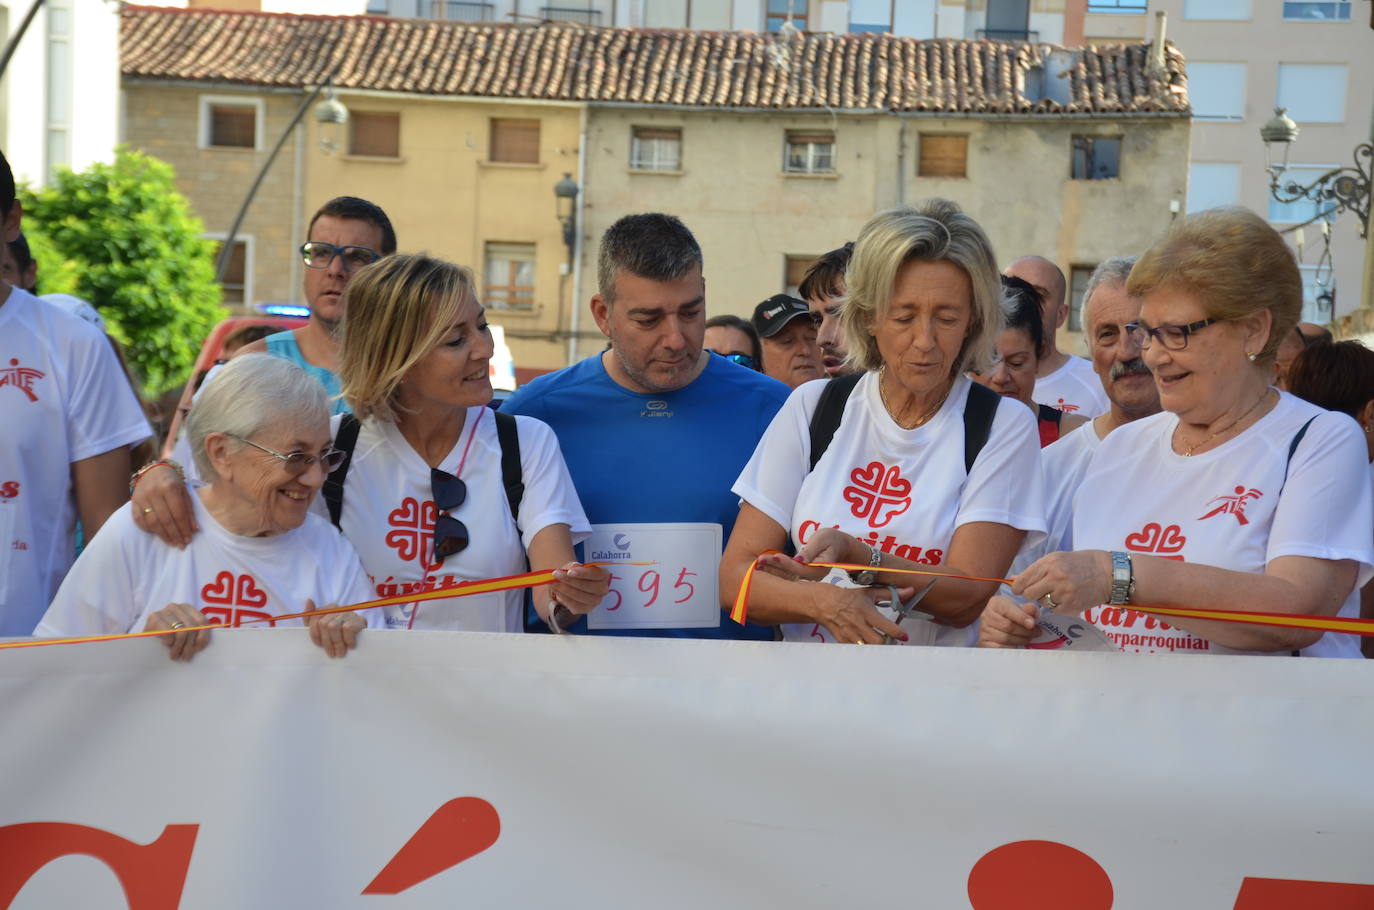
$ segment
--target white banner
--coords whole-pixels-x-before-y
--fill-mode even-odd
[[[297,630],[224,631],[189,665],[170,663],[161,644],[148,640],[0,651],[0,908],[121,908],[125,888],[131,910],[279,908],[872,908],[1285,910],[1374,906],[1374,662],[1303,659],[1109,655],[375,631],[345,660],[328,660]]]

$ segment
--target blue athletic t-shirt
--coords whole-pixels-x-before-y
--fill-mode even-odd
[[[515,392],[500,410],[537,418],[553,427],[581,503],[591,523],[709,522],[721,524],[723,542],[729,538],[740,502],[730,489],[791,390],[784,384],[712,353],[703,372],[689,386],[664,394],[639,394],[622,387],[609,376],[599,354],[539,378]],[[773,640],[772,627],[735,625],[723,612],[719,628],[589,632],[652,637]],[[572,626],[577,632],[588,632],[585,619]]]
[[[329,407],[332,415],[348,413],[350,409],[341,395],[341,387],[337,375],[332,371],[315,365],[306,360],[299,347],[293,331],[285,331],[267,336],[264,340],[268,354],[288,360],[300,366],[323,385],[327,394]]]

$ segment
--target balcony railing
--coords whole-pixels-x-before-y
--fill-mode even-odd
[[[494,13],[494,4],[481,2],[460,2],[460,0],[435,0],[432,6],[432,18],[453,21],[482,22],[492,21]]]
[[[978,29],[976,35],[979,40],[987,40],[1021,42],[1038,42],[1038,31],[1025,29]]]
[[[1143,0],[1089,0],[1087,9],[1088,13],[1112,13],[1143,14],[1147,12],[1147,3]]]
[[[601,25],[601,11],[593,9],[569,7],[546,6],[541,9],[541,15],[545,20],[571,22],[589,25]]]

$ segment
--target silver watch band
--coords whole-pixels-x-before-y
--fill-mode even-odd
[[[1112,577],[1111,594],[1109,603],[1117,605],[1128,604],[1134,591],[1133,563],[1129,553],[1114,550],[1111,554],[1112,564]]]
[[[855,573],[851,571],[851,580],[857,584],[865,587],[873,585],[876,580],[876,569],[880,566],[882,558],[882,551],[868,544],[870,550],[869,569]]]

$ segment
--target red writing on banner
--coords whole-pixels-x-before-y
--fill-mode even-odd
[[[167,825],[157,839],[146,845],[138,844],[101,829],[75,824],[52,822],[33,822],[0,827],[0,907],[9,907],[27,881],[49,862],[67,855],[87,855],[103,862],[111,869],[122,887],[129,910],[177,910],[199,827],[193,824]]]
[[[178,910],[199,827],[195,824],[167,825],[157,840],[143,846],[104,830],[71,823],[31,822],[0,827],[0,908],[10,905],[30,878],[51,861],[69,855],[91,855],[111,868],[124,891],[129,910]],[[1110,910],[1115,894],[1108,873],[1090,855],[1060,842],[1028,840],[1002,845],[983,855],[971,869],[966,883],[972,910]],[[425,821],[360,893],[397,895],[485,851],[499,840],[502,825],[496,808],[480,797],[460,797],[444,803]],[[1290,910],[1299,906],[1325,910],[1365,910],[1374,905],[1374,885],[1244,877],[1231,910]]]

